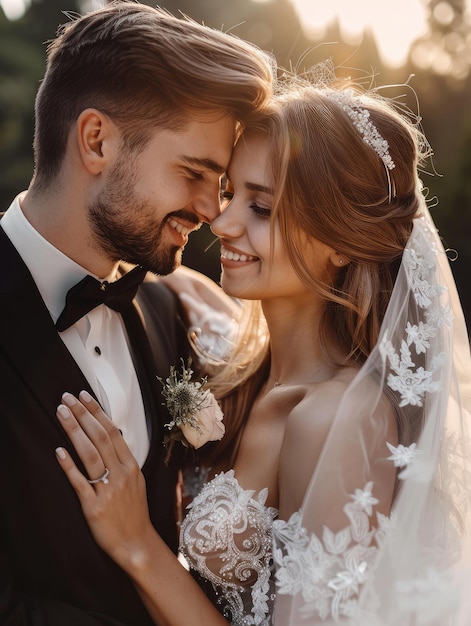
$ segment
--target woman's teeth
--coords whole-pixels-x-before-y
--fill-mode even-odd
[[[221,246],[221,255],[227,259],[233,261],[238,261],[243,262],[252,261],[256,260],[256,257],[251,256],[243,254],[239,254],[239,253],[228,250],[223,246]]]

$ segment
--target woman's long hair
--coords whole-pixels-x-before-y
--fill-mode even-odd
[[[271,219],[278,220],[282,240],[292,265],[302,282],[326,302],[320,329],[321,346],[327,354],[329,338],[345,357],[339,365],[362,365],[374,347],[394,284],[404,248],[423,199],[417,168],[428,155],[428,145],[414,120],[397,110],[389,101],[372,92],[365,94],[351,84],[343,83],[325,88],[317,88],[299,76],[281,83],[274,112],[267,118],[264,129],[271,146],[273,182],[276,189]],[[226,437],[213,448],[211,462],[234,460],[242,431],[255,397],[267,378],[270,364],[269,341],[259,303],[246,303],[240,336],[230,359],[210,381],[212,390],[220,399],[226,418]],[[328,284],[315,279],[304,252],[310,240],[318,240],[331,247],[348,261]],[[355,126],[343,106],[344,99],[339,96],[346,88],[354,106],[369,112],[369,119],[388,145],[389,154],[394,163],[394,169],[389,169],[374,149],[364,141],[364,136]]]

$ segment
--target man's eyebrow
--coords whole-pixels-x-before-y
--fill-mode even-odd
[[[272,188],[249,182],[246,182],[245,187],[246,185],[246,188],[252,191],[257,191],[265,193],[270,195],[274,195],[274,192]]]
[[[224,174],[226,170],[223,166],[217,163],[211,159],[202,159],[194,157],[183,156],[182,159],[184,161],[188,164],[194,166],[200,167],[211,170],[220,175]]]

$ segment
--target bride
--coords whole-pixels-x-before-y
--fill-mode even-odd
[[[180,295],[187,308],[200,367],[206,369],[209,385],[225,413],[225,438],[198,450],[199,475],[206,479],[186,513],[181,529],[181,549],[196,577],[190,576],[165,546],[149,522],[142,474],[115,426],[90,396],[65,394],[57,414],[91,477],[107,475],[106,480],[89,482],[62,447],[56,457],[76,491],[96,542],[131,576],[156,623],[162,625],[261,625],[289,626],[342,623],[374,626],[454,623],[460,607],[460,586],[470,563],[463,558],[469,525],[471,447],[468,433],[471,373],[468,336],[447,257],[428,211],[418,173],[430,151],[413,115],[372,91],[366,93],[342,81],[312,85],[307,77],[286,78],[265,118],[257,127],[247,128],[235,147],[222,197],[222,213],[210,226],[221,242],[222,287],[230,299],[195,272],[183,268],[165,279]],[[219,359],[206,346],[221,341],[215,322],[220,314],[206,305],[217,300],[234,311],[238,328],[226,338],[231,350]],[[245,303],[235,308],[233,298]]]

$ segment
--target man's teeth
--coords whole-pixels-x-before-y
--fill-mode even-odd
[[[191,231],[191,229],[185,226],[179,222],[173,219],[170,219],[168,223],[173,228],[178,232],[184,236],[188,235]]]
[[[250,256],[243,254],[241,254],[228,250],[223,246],[221,246],[221,253],[226,259],[234,261],[238,261],[243,262],[256,260],[256,257]]]

